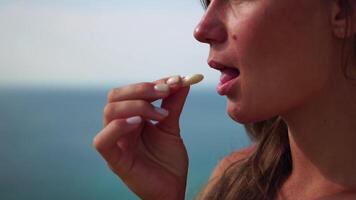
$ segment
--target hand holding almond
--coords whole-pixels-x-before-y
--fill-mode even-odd
[[[145,200],[158,199],[184,199],[188,167],[188,156],[183,142],[180,136],[179,119],[185,101],[189,90],[189,85],[198,82],[195,75],[195,81],[190,78],[183,78],[176,76],[152,82],[140,83],[114,89],[108,94],[108,102],[104,110],[104,128],[98,133],[93,142],[94,146],[106,161],[108,165],[136,195]],[[161,107],[155,107],[150,103],[159,99],[163,99]],[[150,120],[159,121],[153,124]],[[202,79],[202,75],[198,75],[198,79]]]

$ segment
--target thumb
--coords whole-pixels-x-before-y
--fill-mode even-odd
[[[189,92],[190,87],[189,86],[187,87],[183,87],[176,92],[163,99],[161,107],[169,111],[169,115],[164,120],[160,121],[157,125],[158,128],[167,133],[179,136],[180,129],[179,126],[179,119],[185,103],[187,97]]]

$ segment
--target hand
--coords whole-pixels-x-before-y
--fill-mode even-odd
[[[185,100],[189,91],[189,87],[183,87],[181,78],[177,77],[177,83],[170,85],[166,85],[167,78],[151,83],[139,83],[120,88],[113,89],[108,96],[108,103],[105,107],[104,112],[104,127],[96,136],[93,141],[93,144],[106,161],[108,165],[136,195],[145,200],[164,200],[184,199],[188,167],[188,157],[186,149],[180,136],[179,119]],[[156,108],[150,103],[158,99],[163,99],[161,108]],[[150,120],[159,121],[153,124]]]

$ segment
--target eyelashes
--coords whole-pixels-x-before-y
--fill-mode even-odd
[[[207,9],[211,1],[212,0],[200,0],[202,5],[204,9]]]

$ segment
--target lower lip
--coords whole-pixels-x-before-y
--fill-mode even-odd
[[[222,95],[227,95],[232,91],[232,87],[235,83],[236,82],[239,80],[239,76],[235,78],[228,81],[224,83],[219,83],[216,89],[219,94]]]

